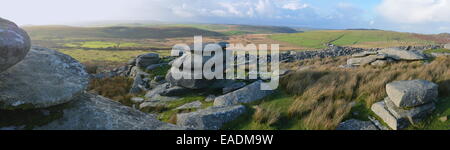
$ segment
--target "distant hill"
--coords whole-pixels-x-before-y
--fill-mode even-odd
[[[446,39],[438,35],[424,35],[408,33],[397,32],[378,30],[315,30],[313,31],[308,31],[303,33],[283,34],[276,34],[269,36],[271,39],[296,45],[301,47],[315,49],[319,49],[327,47],[328,44],[338,45],[339,46],[347,46],[367,48],[378,48],[399,46],[420,45],[426,45],[440,43],[439,40]]]
[[[36,39],[63,38],[131,38],[129,39],[140,38],[157,39],[164,38],[187,37],[192,37],[196,35],[211,36],[224,36],[225,34],[213,31],[210,31],[197,28],[189,27],[123,27],[83,27],[61,26],[29,26],[24,28],[29,34],[32,37]]]

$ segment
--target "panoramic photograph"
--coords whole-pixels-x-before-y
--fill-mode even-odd
[[[329,130],[450,130],[450,0],[213,0],[41,0],[37,1],[16,0],[1,2],[0,17],[0,130],[161,130],[165,131],[182,130],[170,142],[174,144],[203,144],[214,141],[223,144],[220,136],[209,139],[193,139],[184,133],[197,130],[216,131],[226,133],[230,131],[259,131],[257,135],[233,135],[245,139],[244,144],[251,141],[266,144],[278,140],[269,131]]]

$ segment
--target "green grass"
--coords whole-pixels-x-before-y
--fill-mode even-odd
[[[93,50],[73,49],[66,49],[62,50],[59,50],[59,51],[72,57],[81,62],[110,62],[125,63],[132,58],[133,58],[139,55],[149,53],[158,53],[162,56],[166,56],[170,55],[170,51],[166,50],[155,51],[133,50],[122,50],[118,51],[106,50]]]
[[[432,49],[424,51],[424,53],[428,54],[435,53],[450,53],[450,50],[448,49]]]
[[[328,43],[340,46],[372,47],[387,47],[399,45],[419,45],[432,44],[433,42],[429,41],[421,40],[408,33],[403,33],[386,31],[372,30],[327,30],[325,31],[311,31],[302,33],[284,34],[277,34],[269,36],[272,39],[293,44],[304,47],[309,48],[318,49],[322,48],[326,48]]]
[[[189,95],[191,96],[186,96],[182,98],[179,100],[168,103],[166,108],[167,108],[168,111],[165,111],[159,114],[159,119],[162,121],[166,122],[170,122],[171,117],[179,113],[186,112],[195,111],[195,109],[185,110],[176,110],[174,109],[187,103],[188,103],[196,101],[200,101],[203,103],[204,103],[205,97],[203,96]]]
[[[294,100],[292,96],[288,95],[282,91],[278,91],[272,95],[254,103],[247,105],[247,112],[233,121],[225,124],[222,129],[231,130],[304,130],[305,128],[299,120],[298,118],[292,118],[288,119],[287,115],[289,107],[290,107]],[[279,121],[272,125],[268,125],[267,123],[262,123],[258,122],[253,119],[253,115],[255,111],[252,107],[257,105],[262,108],[274,111],[278,111],[281,115]]]
[[[414,126],[410,126],[409,128],[406,129],[413,130],[450,130],[450,120],[448,120],[444,122],[438,119],[441,117],[445,116],[450,117],[450,97],[446,98],[444,98],[439,100],[436,104],[436,109],[433,113],[433,115],[421,123],[418,124]]]
[[[100,48],[123,48],[138,47],[142,46],[141,44],[129,42],[122,43],[120,42],[99,41],[88,41],[86,42],[80,42],[68,43],[64,44],[64,46],[72,48],[93,48],[91,49]]]

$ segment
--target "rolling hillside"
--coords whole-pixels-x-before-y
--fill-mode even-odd
[[[29,27],[23,27],[29,34],[33,39],[47,39],[70,38],[123,38],[136,39],[140,38],[153,39],[167,38],[182,37],[192,37],[196,35],[211,36],[223,36],[224,34],[212,31],[189,27],[82,27],[60,26],[33,26]]]
[[[415,45],[424,45],[437,43],[430,39],[420,38],[415,34],[396,32],[377,30],[323,30],[321,31],[310,31],[302,33],[286,34],[277,34],[269,36],[272,39],[279,41],[288,43],[307,48],[311,48],[315,49],[324,48],[329,44],[332,44],[342,46],[349,46],[366,48],[377,47],[390,47],[394,46]]]

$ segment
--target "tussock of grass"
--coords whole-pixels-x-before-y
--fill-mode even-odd
[[[253,119],[258,122],[261,123],[268,123],[266,124],[271,125],[275,124],[279,120],[281,115],[279,111],[275,111],[270,109],[266,109],[259,106],[256,106],[255,109],[255,113],[253,115]]]
[[[296,118],[300,118],[300,122],[305,125],[307,129],[334,129],[348,114],[352,108],[355,101],[363,101],[368,109],[374,103],[381,100],[386,96],[385,85],[390,82],[398,80],[406,80],[421,79],[430,81],[439,84],[439,93],[441,97],[446,97],[450,96],[450,57],[440,57],[428,64],[419,61],[415,62],[403,62],[384,67],[376,67],[368,66],[351,69],[347,69],[336,67],[341,64],[345,64],[346,58],[333,58],[309,60],[302,61],[291,64],[287,66],[298,68],[305,66],[310,66],[310,69],[295,72],[288,75],[281,80],[281,85],[288,93],[296,95],[295,100],[289,108],[288,112],[291,119]]]
[[[91,80],[89,87],[89,91],[98,94],[116,101],[128,106],[132,106],[134,104],[129,100],[134,96],[130,94],[129,93],[129,89],[131,88],[133,81],[132,79],[125,77],[112,77],[114,78],[96,79]]]

